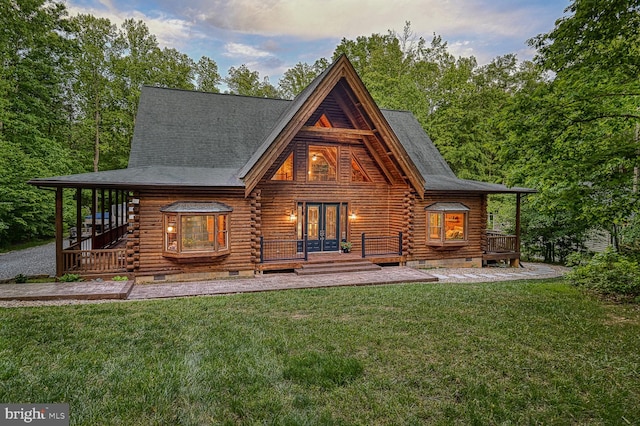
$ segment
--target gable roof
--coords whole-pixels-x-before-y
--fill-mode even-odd
[[[382,111],[393,130],[403,145],[407,153],[421,173],[425,181],[424,188],[426,192],[470,192],[493,193],[535,193],[534,189],[518,187],[509,187],[499,184],[457,178],[430,138],[412,113],[408,111],[382,110]]]
[[[395,135],[353,67],[345,55],[342,55],[333,63],[296,97],[290,106],[273,128],[273,130],[263,142],[257,152],[238,173],[246,185],[245,192],[247,196],[278,157],[332,91],[337,88],[340,82],[345,81],[350,92],[349,96],[352,103],[358,105],[359,117],[365,117],[366,126],[371,126],[367,130],[377,133],[376,137],[377,145],[383,146],[385,152],[391,154],[395,160],[392,165],[402,170],[400,174],[405,179],[422,195],[420,189],[424,183],[422,177],[415,166],[408,158],[402,145]],[[370,144],[364,139],[365,145]],[[379,165],[385,169],[384,165]]]
[[[281,114],[289,108],[291,101],[148,87],[143,87],[138,110],[128,167],[133,168],[158,166],[167,167],[240,169],[258,149]]]
[[[391,153],[404,178],[408,179],[421,195],[424,191],[507,192],[536,192],[526,188],[508,188],[502,185],[458,179],[414,116],[408,111],[379,110],[346,57],[342,56],[322,73],[292,101],[151,87],[144,87],[141,94],[128,168],[124,169],[57,177],[32,179],[30,183],[41,186],[66,187],[122,187],[127,189],[168,186],[204,188],[243,188],[247,195],[339,81],[346,81],[367,117],[385,149]]]

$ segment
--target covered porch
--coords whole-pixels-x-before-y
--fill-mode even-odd
[[[483,255],[483,267],[492,262],[499,262],[503,261],[508,263],[512,267],[520,267],[520,253],[521,213],[521,192],[516,192],[516,213],[514,234],[510,235],[491,230],[486,230],[486,242]]]
[[[56,222],[55,227],[56,239],[56,277],[68,274],[75,274],[92,277],[126,275],[130,270],[127,263],[126,246],[129,225],[128,216],[131,195],[128,190],[116,188],[88,188],[78,187],[72,188],[56,187]],[[70,197],[64,191],[72,191],[75,204],[73,225],[65,233],[65,196]],[[88,208],[89,214],[85,214]]]

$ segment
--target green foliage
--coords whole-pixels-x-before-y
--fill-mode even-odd
[[[279,91],[282,97],[286,99],[293,99],[304,89],[321,73],[327,68],[329,64],[327,60],[323,58],[316,61],[312,66],[305,63],[299,63],[285,72],[279,82]]]
[[[567,275],[570,282],[575,286],[606,296],[612,296],[625,299],[631,299],[640,297],[640,264],[627,258],[609,248],[604,252],[595,254],[591,260],[584,264],[576,267]]]
[[[218,67],[215,61],[205,56],[202,56],[195,66],[196,84],[197,90],[214,93],[219,93],[218,87],[221,83],[222,79],[218,71]]]
[[[82,281],[82,277],[80,275],[76,274],[67,273],[58,278],[59,283],[60,282],[75,282]]]
[[[269,83],[268,77],[265,77],[261,82],[260,79],[259,72],[251,70],[244,64],[237,68],[231,67],[228,72],[228,77],[224,79],[228,86],[231,94],[260,97],[273,98],[279,97],[279,93],[275,87]]]
[[[352,246],[352,242],[346,241],[342,241],[341,243],[340,241],[340,246],[343,251],[348,252],[351,250]]]
[[[114,276],[113,278],[112,276],[112,281],[127,281],[130,279],[126,276]]]
[[[16,283],[18,284],[27,283],[28,279],[28,277],[22,274],[19,274],[14,277],[15,284]]]
[[[51,193],[41,191],[25,183],[33,177],[63,175],[73,171],[70,159],[72,155],[63,143],[68,137],[68,128],[65,123],[68,112],[68,95],[66,85],[69,75],[69,63],[74,44],[69,37],[69,25],[64,7],[61,3],[43,0],[21,2],[11,1],[0,2],[0,27],[2,31],[0,38],[0,135],[0,231],[0,245],[4,246],[31,239],[36,239],[52,235],[53,214]]]
[[[640,215],[637,214],[633,216],[621,226],[620,237],[620,251],[627,256],[633,258],[638,262],[640,262]]]
[[[564,246],[582,243],[588,229],[606,229],[613,237],[616,249],[620,248],[620,232],[628,221],[640,213],[640,199],[634,185],[634,170],[639,164],[639,146],[637,130],[640,125],[639,102],[640,82],[637,78],[640,61],[640,49],[638,33],[640,14],[637,2],[616,0],[602,1],[574,0],[567,10],[568,14],[557,21],[554,29],[531,40],[529,44],[538,49],[537,66],[554,77],[517,94],[509,113],[512,118],[509,124],[510,134],[502,152],[503,159],[510,158],[509,182],[534,187],[540,190],[536,207],[530,214],[538,223],[548,223],[560,239],[547,238],[547,242],[562,251]],[[545,207],[547,201],[551,207]]]

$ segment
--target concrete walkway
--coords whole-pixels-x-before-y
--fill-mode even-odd
[[[135,300],[227,294],[295,289],[343,286],[378,285],[397,283],[458,282],[489,282],[521,279],[550,278],[563,275],[567,268],[538,264],[527,264],[524,268],[442,269],[421,270],[405,267],[384,267],[381,271],[327,274],[310,276],[300,276],[290,273],[267,274],[253,278],[135,285],[131,282],[105,281],[94,281],[74,283],[14,284],[0,284],[0,307],[24,306],[77,303],[84,301],[111,300]]]

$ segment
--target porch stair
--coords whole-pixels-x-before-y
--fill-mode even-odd
[[[359,259],[346,259],[344,260],[340,260],[324,261],[320,260],[316,261],[311,261],[302,265],[300,268],[294,269],[294,272],[298,275],[314,275],[336,273],[346,273],[382,270],[382,267],[373,263],[369,260]]]

